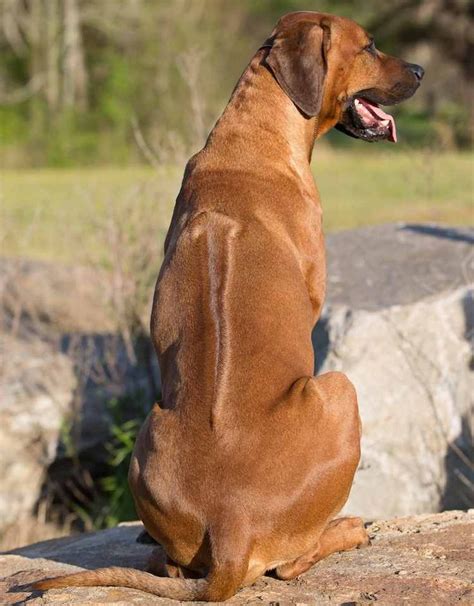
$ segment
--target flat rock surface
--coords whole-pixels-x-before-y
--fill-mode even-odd
[[[446,290],[453,290],[474,281],[474,229],[464,228],[450,228],[437,225],[400,223],[383,225],[339,232],[326,237],[328,265],[327,304],[331,305],[342,304],[354,309],[373,311],[395,305],[406,305]]]
[[[466,605],[474,603],[473,579],[474,575],[473,533],[474,527],[474,511],[466,512],[453,511],[440,514],[407,517],[371,523],[367,526],[372,539],[371,547],[331,556],[294,581],[285,582],[269,577],[262,577],[254,586],[241,590],[228,604],[261,604],[286,605],[309,604],[321,606],[354,606],[376,603],[386,605]],[[67,572],[113,565],[143,568],[152,547],[134,542],[143,527],[138,523],[131,523],[106,531],[44,542],[22,548],[0,556],[0,604],[28,604],[32,606],[58,604],[83,605],[87,604],[144,605],[175,604],[178,602],[123,588],[73,588],[53,590],[42,594],[22,590],[20,586],[37,580]]]

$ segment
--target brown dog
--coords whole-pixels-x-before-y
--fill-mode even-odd
[[[380,53],[367,33],[353,21],[325,14],[302,12],[284,16],[243,74],[228,105],[201,152],[189,161],[165,244],[166,255],[156,286],[151,329],[162,372],[163,402],[154,406],[138,437],[129,475],[137,510],[149,534],[165,548],[167,563],[153,556],[148,569],[155,574],[120,568],[99,569],[37,583],[39,589],[76,585],[121,585],[181,600],[225,600],[272,568],[281,579],[294,578],[331,553],[364,545],[369,541],[360,518],[334,518],[346,502],[360,455],[360,424],[355,390],[345,375],[333,372],[314,378],[311,331],[321,312],[325,290],[325,260],[319,199],[309,165],[314,141],[335,125],[362,140],[396,139],[394,120],[377,106],[400,102],[414,94],[423,75],[423,68]],[[154,576],[164,572],[176,579]]]

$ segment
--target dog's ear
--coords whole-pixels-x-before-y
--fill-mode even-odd
[[[299,109],[307,115],[311,117],[318,114],[322,103],[323,89],[327,68],[326,58],[330,43],[330,31],[328,25],[311,22],[293,24],[293,27],[279,31],[278,27],[270,39],[271,47],[265,61],[281,87]]]

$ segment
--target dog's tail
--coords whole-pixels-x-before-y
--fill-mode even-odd
[[[240,553],[234,549],[230,554],[230,544],[226,541],[222,550],[218,549],[218,553],[214,554],[215,546],[213,550],[213,561],[207,577],[200,579],[189,579],[158,577],[147,572],[127,568],[113,567],[81,572],[40,581],[33,584],[32,589],[37,590],[44,590],[74,586],[114,586],[125,587],[139,590],[162,597],[185,601],[223,601],[233,596],[241,586],[248,569],[249,551],[246,545],[244,550],[240,540]]]
[[[32,585],[33,590],[43,590],[79,586],[116,586],[132,588],[160,596],[178,600],[203,600],[208,586],[207,579],[183,579],[161,578],[149,573],[133,569],[117,567],[109,567],[52,578],[37,582]]]

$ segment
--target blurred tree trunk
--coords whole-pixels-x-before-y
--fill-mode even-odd
[[[178,55],[177,64],[180,73],[189,91],[191,111],[191,124],[194,135],[193,146],[199,149],[204,144],[206,136],[205,111],[205,104],[200,85],[202,78],[202,67],[204,59],[204,52],[197,48],[192,48]]]
[[[0,14],[2,18],[2,29],[15,52],[26,57],[30,83],[34,83],[34,90],[40,93],[31,103],[31,115],[33,130],[40,131],[45,124],[46,118],[51,119],[65,107],[86,110],[88,105],[87,85],[88,77],[85,61],[81,25],[80,5],[78,0],[4,0],[0,5]],[[41,81],[41,89],[36,85]]]
[[[42,79],[44,75],[43,63],[44,49],[44,39],[42,35],[43,11],[42,3],[40,1],[30,0],[29,5],[29,17],[27,21],[27,37],[30,49],[29,60],[29,65],[30,81],[34,81],[38,79]],[[40,136],[43,130],[45,119],[44,110],[38,100],[34,99],[30,105],[31,129],[34,136]]]
[[[45,0],[46,52],[46,84],[45,93],[50,117],[57,111],[59,103],[60,83],[59,65],[60,57],[60,8],[58,0]]]
[[[6,40],[13,50],[16,56],[22,56],[27,52],[27,48],[21,28],[20,23],[24,9],[16,0],[3,0],[0,4],[1,28]]]
[[[80,27],[80,15],[77,0],[63,0],[63,51],[62,74],[63,78],[62,85],[62,102],[64,107],[75,107],[81,110],[87,109],[87,74],[85,64],[81,30]]]

